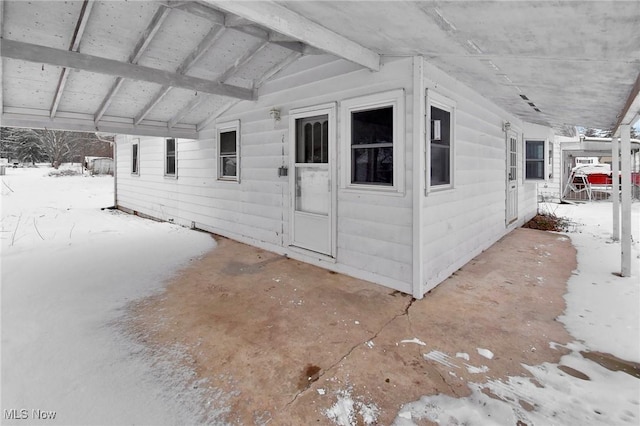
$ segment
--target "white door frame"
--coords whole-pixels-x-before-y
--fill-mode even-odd
[[[315,116],[324,115],[328,115],[328,144],[329,188],[330,192],[329,199],[330,204],[329,211],[329,219],[330,225],[328,230],[329,234],[329,252],[320,256],[324,255],[329,259],[335,259],[337,251],[337,125],[336,121],[337,115],[337,102],[330,103],[313,106],[294,109],[290,111],[289,118],[289,185],[290,195],[289,218],[289,234],[290,232],[289,245],[293,248],[300,248],[295,245],[294,224],[295,218],[296,186],[295,177],[296,171],[296,141],[297,137],[296,126],[296,120]],[[314,255],[319,254],[314,251]]]

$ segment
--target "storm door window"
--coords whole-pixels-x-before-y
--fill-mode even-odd
[[[132,175],[139,175],[139,139],[137,139],[133,142],[132,147],[132,156],[131,171]]]
[[[239,181],[240,161],[240,146],[239,144],[240,130],[239,120],[218,125],[217,133],[218,147],[218,178],[222,180]]]
[[[430,126],[430,181],[432,186],[451,185],[452,143],[452,127],[451,112],[442,109],[431,105],[430,111],[431,115]]]
[[[526,179],[544,179],[544,141],[535,141],[527,140],[525,143],[526,156],[525,167],[525,173]]]
[[[356,184],[393,185],[394,125],[394,113],[392,105],[382,108],[353,112],[351,114],[351,183]]]
[[[176,176],[176,149],[177,145],[176,143],[176,139],[172,138],[165,139],[165,176]]]

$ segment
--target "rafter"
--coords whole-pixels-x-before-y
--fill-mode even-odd
[[[225,31],[225,27],[215,25],[185,60],[181,64],[176,71],[177,74],[182,75],[186,73],[189,69],[195,65],[222,35]],[[134,119],[136,125],[140,123],[161,100],[170,92],[171,87],[168,85],[162,87],[160,91],[150,100]]]
[[[82,6],[78,20],[71,42],[69,49],[69,51],[77,52],[79,49],[80,42],[87,24],[94,2],[94,0],[85,0]],[[63,68],[59,80],[50,111],[50,117],[54,118],[63,94],[70,71],[69,68]]]
[[[144,81],[171,87],[178,87],[199,92],[215,94],[249,100],[255,99],[255,94],[252,90],[179,74],[157,69],[118,61],[95,56],[6,39],[1,39],[0,44],[0,53],[2,57],[71,68],[108,75],[113,75],[135,80]]]
[[[640,117],[640,73],[639,73],[626,101],[621,111],[618,116],[618,119],[612,131],[612,136],[618,136],[620,133],[620,126],[626,124],[630,125]]]
[[[248,51],[241,57],[236,60],[233,65],[224,71],[217,79],[218,82],[223,83],[237,72],[241,68],[249,62],[262,50],[269,44],[268,41],[264,41]],[[169,121],[168,126],[170,129],[174,126],[183,118],[206,100],[206,96],[201,96],[201,97],[193,99],[187,106],[180,111]]]
[[[302,54],[294,51],[288,55],[285,59],[278,63],[270,69],[259,79],[254,82],[254,89],[259,89],[263,84],[280,71],[295,61],[302,56]],[[216,119],[227,111],[239,101],[237,100],[232,100],[223,107],[211,115],[201,122],[197,124],[196,129],[200,131],[208,126]]]
[[[202,0],[221,10],[249,20],[254,23],[261,26],[303,42],[307,44],[375,71],[380,70],[380,55],[349,39],[332,31],[277,3],[265,1],[251,2],[216,0]]]
[[[168,16],[171,10],[164,6],[160,6],[149,24],[143,33],[132,53],[129,58],[128,62],[132,64],[137,64],[139,60],[160,28],[162,24]],[[94,122],[98,123],[110,105],[113,99],[120,89],[125,79],[121,77],[117,77],[116,80],[110,89],[94,116]]]

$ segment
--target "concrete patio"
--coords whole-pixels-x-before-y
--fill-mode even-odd
[[[569,239],[559,234],[518,228],[465,266],[421,300],[360,280],[354,279],[217,236],[217,247],[171,280],[165,292],[132,305],[128,326],[133,336],[153,350],[176,346],[186,353],[182,360],[197,372],[192,385],[210,387],[212,409],[223,409],[216,421],[235,424],[332,424],[325,412],[336,403],[337,396],[347,394],[364,407],[377,406],[379,424],[391,424],[402,404],[437,393],[463,397],[470,393],[466,383],[529,375],[521,364],[533,365],[558,361],[565,351],[551,348],[549,342],[564,344],[573,339],[556,319],[563,311],[566,282],[576,266],[576,253]],[[490,350],[494,357],[483,356],[478,348]],[[525,401],[520,402],[524,410],[535,409]]]

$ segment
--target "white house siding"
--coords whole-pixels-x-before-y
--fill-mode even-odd
[[[422,251],[425,291],[434,287],[482,251],[487,248],[509,231],[535,215],[536,209],[536,193],[535,184],[525,183],[523,162],[524,148],[522,139],[524,123],[433,67],[425,66],[425,87],[456,102],[454,153],[455,159],[453,176],[454,188],[440,191],[431,189],[423,199],[423,247]],[[518,134],[520,152],[518,156],[518,220],[507,227],[505,222],[506,178],[506,141],[502,126],[507,120]]]
[[[332,57],[322,56],[303,58],[261,89],[258,101],[239,103],[218,119],[219,123],[240,120],[240,183],[217,181],[216,127],[202,132],[200,141],[177,140],[177,179],[163,177],[164,141],[160,138],[140,138],[140,175],[130,175],[132,137],[118,137],[118,204],[121,208],[188,226],[192,225],[294,257],[320,264],[324,267],[376,282],[406,292],[411,292],[412,268],[412,160],[412,58],[387,58],[380,72],[373,73]],[[278,177],[278,167],[289,166],[289,141],[288,114],[293,109],[336,102],[338,167],[342,153],[341,114],[340,101],[388,91],[404,88],[404,191],[390,196],[379,191],[356,192],[343,189],[340,183],[332,185],[337,191],[337,248],[335,261],[289,247],[289,225],[290,203],[288,177]],[[274,107],[281,109],[281,120],[275,124],[268,111]]]

